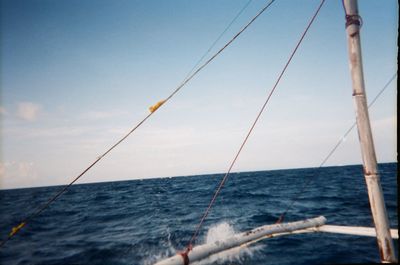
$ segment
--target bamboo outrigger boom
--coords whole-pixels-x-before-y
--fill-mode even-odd
[[[361,236],[376,237],[376,233],[375,228],[371,227],[348,226],[329,225],[324,225],[319,227],[307,229],[308,230],[310,230],[314,232],[321,232],[330,233],[341,234],[354,235]],[[390,229],[390,233],[393,239],[398,239],[398,229]]]
[[[225,239],[208,244],[200,245],[193,248],[188,254],[189,261],[192,262],[198,261],[217,253],[254,242],[269,236],[273,236],[276,234],[286,234],[309,228],[321,226],[325,224],[326,218],[322,216],[319,217],[295,222],[269,225],[265,225],[246,232],[241,233]],[[154,265],[184,265],[184,258],[179,254],[158,262]]]

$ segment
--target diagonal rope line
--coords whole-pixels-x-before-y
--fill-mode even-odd
[[[239,17],[250,4],[253,0],[249,0],[241,9],[236,15],[225,28],[216,39],[210,46],[207,50],[199,59],[194,66],[193,66],[184,79],[184,80],[188,78],[192,73],[200,64],[207,55],[208,55],[218,42],[230,28],[233,24]],[[132,246],[128,248],[128,250],[124,253],[126,254],[134,247]]]
[[[207,50],[192,68],[188,73],[185,79],[189,77],[192,72],[196,69],[207,55],[208,55],[218,42],[229,29],[238,18],[244,11],[249,5],[253,0],[249,0],[237,14],[227,26],[210,46]]]
[[[122,142],[140,126],[155,112],[151,112],[140,122],[133,128],[124,136],[93,162],[83,171],[71,182],[59,191],[52,197],[43,205],[35,210],[34,212],[29,215],[17,226],[12,228],[11,232],[5,240],[0,243],[0,248],[9,240],[32,219],[49,207],[51,203],[52,203],[66,191],[80,178],[87,172],[104,157]]]
[[[277,221],[277,223],[278,223],[282,222],[286,215],[293,206],[295,202],[297,202],[308,186],[315,177],[318,176],[318,173],[314,173],[303,185],[301,189],[293,198],[289,204],[289,205],[285,210],[280,216]],[[355,127],[357,123],[354,120],[354,122],[351,126],[344,134],[334,146],[323,160],[318,167],[318,169],[324,166],[325,164],[338,148],[344,141],[346,138]],[[367,108],[371,108],[376,101],[387,88],[391,83],[397,76],[396,72],[386,83],[370,103]]]
[[[268,4],[257,13],[234,37],[230,40],[219,50],[211,57],[204,63],[192,74],[179,85],[173,93],[168,97],[167,97],[165,101],[167,101],[171,98],[185,85],[199,72],[205,67],[213,60],[226,48],[244,32],[261,14],[270,7],[275,0],[271,0]]]
[[[46,209],[52,203],[65,192],[79,179],[95,165],[103,158],[133,133],[137,129],[151,117],[162,105],[168,101],[173,97],[194,77],[204,68],[218,56],[224,50],[234,41],[256,20],[275,0],[271,0],[271,1],[267,3],[265,7],[263,8],[235,35],[220,49],[187,78],[160,104],[157,103],[158,106],[153,110],[143,119],[126,134],[93,162],[84,170],[71,182],[63,188],[52,197],[43,205],[39,207],[31,214],[27,217],[19,224],[11,229],[11,231],[7,238],[3,240],[0,244],[0,248],[9,240],[23,228],[30,220],[38,215]]]
[[[269,93],[266,100],[257,115],[253,123],[240,147],[229,167],[228,171],[227,171],[215,192],[211,200],[193,234],[189,242],[185,253],[181,253],[184,257],[191,250],[194,243],[205,220],[209,213],[211,208],[215,202],[217,197],[219,194],[230,173],[240,154],[248,140],[258,121],[261,115],[264,111],[269,101],[277,87],[281,79],[293,58],[304,38],[309,29],[313,23],[321,8],[325,1],[326,0],[322,0],[320,4],[315,12],[301,36],[290,56],[278,77],[272,89]]]

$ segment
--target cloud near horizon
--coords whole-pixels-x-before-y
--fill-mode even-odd
[[[5,161],[0,163],[0,188],[12,188],[28,186],[32,186],[35,182],[38,176],[37,169],[34,162],[30,161]]]
[[[7,110],[3,107],[0,106],[0,115],[7,115],[8,114]]]
[[[128,111],[116,110],[112,110],[114,111],[91,111],[84,113],[81,115],[81,119],[90,120],[102,120],[117,117],[125,115],[129,113]]]
[[[19,102],[17,108],[17,114],[16,112],[17,117],[23,120],[31,122],[36,121],[39,115],[41,110],[42,110],[42,106],[38,104],[31,102]]]

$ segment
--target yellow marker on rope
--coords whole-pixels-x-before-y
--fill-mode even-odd
[[[12,229],[9,235],[11,237],[16,234],[19,230],[25,226],[25,222],[20,223],[18,226],[12,228]]]
[[[149,109],[151,113],[155,112],[158,108],[166,102],[166,100],[162,100],[160,101],[153,105],[154,106],[149,107]]]

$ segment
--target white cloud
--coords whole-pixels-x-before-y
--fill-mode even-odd
[[[4,115],[4,116],[8,114],[7,110],[3,107],[0,106],[0,115]]]
[[[0,178],[3,178],[5,174],[5,164],[1,162],[0,163]]]
[[[63,137],[78,137],[83,135],[87,133],[93,133],[89,127],[85,126],[59,126],[61,127],[39,128],[26,128],[22,129],[17,127],[3,129],[3,135],[8,137],[31,138],[56,138],[60,139]]]
[[[29,161],[7,161],[3,162],[0,162],[0,188],[11,188],[29,186],[34,186],[38,175],[36,166],[33,162]]]
[[[28,121],[32,122],[36,120],[37,119],[41,109],[42,108],[41,105],[36,104],[31,102],[20,102],[19,104],[18,102],[17,113],[17,117],[18,117],[26,121]]]
[[[373,127],[374,126],[380,128],[396,128],[397,122],[397,118],[394,114],[393,116],[389,117],[382,118],[378,120],[375,121],[371,121]]]
[[[21,177],[25,177],[36,176],[36,173],[32,171],[34,171],[34,163],[32,162],[20,162],[19,164],[18,162],[18,167],[17,171],[19,176]]]
[[[81,116],[83,119],[96,120],[100,120],[115,117],[122,116],[128,113],[127,111],[116,110],[114,111],[90,111],[85,113]]]
[[[395,114],[393,116],[382,118],[378,120],[371,121],[372,129],[374,140],[378,161],[383,162],[389,162],[396,161],[397,153],[397,118]]]

